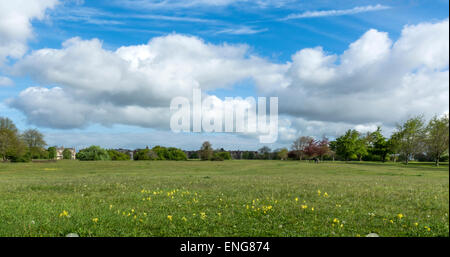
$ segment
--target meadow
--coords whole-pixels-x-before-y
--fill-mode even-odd
[[[76,232],[81,237],[104,236],[224,236],[351,237],[363,237],[370,233],[376,233],[383,237],[402,236],[412,237],[449,236],[449,172],[448,163],[438,168],[430,164],[412,163],[408,166],[397,163],[363,163],[326,162],[318,164],[294,161],[235,161],[220,162],[184,161],[151,161],[95,162],[61,161],[50,163],[0,163],[0,236],[44,236],[57,237]]]

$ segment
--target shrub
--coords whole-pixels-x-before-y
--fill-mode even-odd
[[[76,155],[76,158],[82,161],[102,161],[109,160],[111,159],[107,151],[104,149],[98,146],[91,146],[91,147],[84,149],[80,150]]]
[[[130,156],[127,154],[114,150],[108,150],[108,154],[109,154],[111,160],[116,161],[125,161],[130,160]]]
[[[134,155],[134,160],[156,160],[158,159],[158,155],[153,151],[149,149],[140,149],[142,150],[138,150]]]
[[[217,152],[215,155],[219,156],[221,159],[226,160],[231,160],[232,158],[231,159],[231,154],[228,152]]]
[[[222,157],[219,153],[214,153],[211,159],[209,160],[214,161],[224,161],[223,155]]]

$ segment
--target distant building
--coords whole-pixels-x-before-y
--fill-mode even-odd
[[[56,159],[59,160],[63,160],[63,153],[65,149],[68,149],[71,153],[71,159],[74,160],[76,159],[76,152],[75,148],[70,148],[58,147],[60,148],[56,148]]]

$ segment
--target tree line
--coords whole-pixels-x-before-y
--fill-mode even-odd
[[[293,142],[292,146],[292,150],[295,154],[296,159],[311,158],[319,158],[338,159],[346,161],[352,160],[367,161],[380,161],[385,162],[390,160],[395,162],[399,160],[404,161],[406,165],[411,160],[434,161],[437,167],[440,161],[448,161],[449,137],[449,114],[439,117],[435,116],[426,124],[422,116],[417,116],[409,119],[401,125],[397,125],[395,132],[388,138],[384,137],[380,126],[376,131],[363,133],[350,129],[344,134],[332,141],[328,141],[326,137],[320,140],[316,140],[311,137],[300,137]]]
[[[433,161],[438,167],[440,161],[448,161],[449,137],[449,118],[448,114],[441,117],[434,116],[427,124],[421,116],[414,117],[397,126],[393,134],[388,138],[383,136],[381,126],[372,132],[362,133],[354,129],[350,129],[344,134],[331,141],[325,136],[319,140],[309,136],[301,136],[292,143],[290,151],[286,148],[277,149],[272,151],[269,147],[265,146],[256,151],[231,151],[240,155],[233,155],[223,149],[214,150],[210,142],[204,142],[199,150],[188,155],[182,150],[177,148],[157,146],[151,148],[140,149],[133,152],[133,160],[179,160],[196,159],[218,161],[237,159],[286,160],[315,160],[316,162],[324,160],[337,160],[348,161],[352,160],[367,161],[404,161],[406,165],[410,160]],[[55,159],[57,154],[56,147],[45,148],[47,144],[42,133],[35,129],[30,129],[21,133],[10,119],[0,117],[0,157],[2,161],[25,162],[35,159]],[[76,159],[84,161],[107,160],[130,160],[130,155],[116,150],[107,150],[97,146],[93,146],[80,150],[76,155]],[[64,159],[72,159],[72,153],[69,149],[65,149],[62,154]]]

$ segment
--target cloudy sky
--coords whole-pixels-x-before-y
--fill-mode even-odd
[[[279,136],[277,142],[269,145],[272,149],[288,145],[299,135],[336,137],[351,127],[364,132],[382,126],[384,134],[389,135],[398,123],[419,114],[429,117],[449,112],[449,0],[423,1],[357,1],[233,0],[0,0],[0,115],[13,119],[20,129],[37,128],[45,134],[48,144],[79,148],[94,144],[110,148],[135,148],[158,145],[197,149],[204,140],[212,141],[214,147],[230,149],[258,149],[261,145],[255,135],[220,133],[172,133],[169,127],[171,114],[169,107],[171,99],[178,96],[192,97],[192,88],[199,88],[206,94],[222,101],[227,97],[279,97]]]

